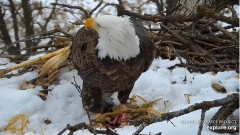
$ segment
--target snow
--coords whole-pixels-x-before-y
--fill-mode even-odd
[[[82,122],[88,122],[86,113],[83,109],[80,96],[78,92],[72,84],[74,75],[78,84],[82,84],[82,80],[77,74],[76,70],[69,71],[67,68],[63,68],[58,78],[60,83],[49,86],[51,90],[47,97],[47,100],[43,101],[38,95],[38,92],[44,89],[40,86],[25,90],[20,90],[20,85],[25,82],[37,77],[37,71],[26,73],[20,76],[14,77],[10,79],[4,78],[0,78],[0,129],[3,129],[8,123],[11,118],[17,114],[26,114],[28,117],[28,128],[25,135],[39,135],[43,132],[45,135],[56,134],[64,128],[65,128],[67,124],[73,125]],[[138,95],[149,101],[156,99],[161,98],[154,108],[162,112],[174,111],[185,108],[192,104],[204,101],[209,101],[222,98],[236,91],[239,87],[238,73],[231,71],[220,72],[216,74],[209,72],[204,74],[198,73],[191,73],[185,68],[176,67],[172,70],[166,69],[180,62],[178,59],[172,60],[158,58],[154,60],[149,70],[142,74],[140,78],[136,82],[131,95]],[[201,112],[200,110],[172,119],[171,122],[164,121],[147,126],[140,134],[155,134],[161,132],[165,135],[180,134],[197,134]],[[116,129],[117,133],[121,135],[128,135],[134,133],[137,129],[137,127],[129,126]],[[218,83],[225,87],[228,93],[218,93],[212,89],[211,84],[213,83]],[[211,119],[218,109],[219,108],[213,108],[206,112],[206,121]],[[204,135],[217,135],[217,133],[212,132],[207,129],[207,125],[205,122],[202,133]],[[10,62],[6,59],[0,58],[0,70],[13,64],[2,65]],[[87,130],[82,130],[75,132],[75,135],[91,135]],[[190,94],[190,103],[189,105],[184,95],[185,94]],[[48,119],[51,120],[51,124],[48,125],[43,122]],[[113,95],[115,104],[119,104],[115,95]],[[1,135],[8,135],[8,132],[0,132]]]

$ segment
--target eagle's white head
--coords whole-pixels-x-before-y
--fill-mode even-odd
[[[94,29],[98,32],[99,36],[99,41],[97,45],[96,49],[98,49],[98,57],[101,59],[106,58],[104,57],[108,56],[112,59],[119,60],[126,60],[135,57],[140,53],[140,49],[139,44],[140,44],[138,36],[137,36],[134,28],[132,23],[130,22],[129,18],[124,18],[115,16],[107,15],[102,15],[104,16],[99,16],[95,18],[88,18],[85,22],[85,27],[86,29],[90,28]]]

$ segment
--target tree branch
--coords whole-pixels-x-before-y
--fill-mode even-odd
[[[200,109],[205,110],[209,110],[210,108],[222,106],[229,105],[227,104],[233,103],[238,104],[239,100],[239,95],[238,93],[234,93],[230,95],[229,95],[226,97],[221,99],[217,99],[212,101],[204,101],[200,103],[196,103],[184,109],[178,110],[180,111],[176,111],[165,113],[164,113],[160,116],[159,116],[147,121],[147,124],[153,124],[151,123],[161,122],[166,120],[168,121],[173,118],[181,116],[185,114],[187,114]],[[131,124],[137,125],[141,124],[144,120],[139,120],[135,121],[130,121]]]
[[[16,14],[16,10],[15,5],[13,1],[14,0],[9,0],[10,5],[10,9],[12,16],[13,24],[15,39],[15,41],[18,41],[19,39],[18,31],[19,31],[18,27],[18,23]],[[21,44],[17,43],[15,48],[12,47],[11,50],[14,51],[14,54],[20,54],[20,52],[16,50],[19,50],[20,49],[20,45]]]
[[[8,30],[4,19],[4,15],[2,10],[3,10],[2,6],[0,6],[0,29],[2,36],[3,42],[4,40],[5,45],[8,45],[12,43]]]
[[[51,3],[52,5],[56,5],[69,8],[74,9],[78,9],[83,12],[86,17],[87,18],[91,17],[87,11],[88,10],[83,9],[85,8],[79,6],[75,6],[64,4],[55,3]]]
[[[48,17],[47,17],[44,25],[43,26],[42,31],[45,31],[49,22],[50,22],[50,20],[54,14],[56,10],[56,5],[53,5],[53,8],[51,12]],[[58,1],[58,0],[56,0],[55,2],[57,5]]]
[[[25,37],[29,37],[33,35],[34,35],[34,31],[33,20],[31,7],[29,3],[29,0],[22,0],[22,5],[24,17],[25,33]],[[34,41],[30,40],[28,40],[25,42],[27,47],[30,48],[31,46],[35,46],[36,45]],[[31,50],[26,53],[33,53],[31,52],[35,50]]]
[[[202,110],[201,115],[200,123],[197,135],[201,135],[202,130],[205,117],[205,114],[207,110]]]
[[[100,0],[100,1],[96,7],[89,12],[89,16],[93,16],[91,15],[102,5],[103,1],[104,0]]]

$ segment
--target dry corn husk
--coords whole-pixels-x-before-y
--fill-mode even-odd
[[[72,43],[71,39],[60,37],[62,38],[56,38],[55,40],[57,44],[64,44],[66,47],[59,49],[55,51],[39,57],[31,60],[24,61],[21,63],[12,66],[2,70],[0,70],[0,77],[4,77],[4,75],[12,71],[17,69],[31,66],[36,65],[38,65],[38,71],[39,69],[37,80],[32,83],[33,81],[26,82],[21,85],[23,86],[20,86],[20,89],[27,89],[35,87],[36,85],[40,85],[44,87],[47,86],[51,85],[54,80],[58,77],[59,70],[61,67],[62,66],[67,63],[68,58],[70,54],[70,48]]]
[[[10,132],[15,134],[16,133],[21,133],[22,135],[24,134],[27,127],[27,115],[23,114],[18,114],[16,115],[10,119],[8,124],[7,125],[4,129],[5,132]],[[20,127],[19,125],[20,123]]]
[[[161,99],[157,99],[149,102],[143,98],[139,96],[135,96],[134,94],[134,96],[130,98],[128,103],[126,104],[121,104],[117,106],[112,109],[114,111],[101,114],[96,114],[93,124],[94,127],[104,128],[106,125],[103,124],[106,123],[112,123],[114,122],[113,118],[115,118],[119,116],[120,115],[124,114],[125,118],[124,119],[130,120],[147,119],[151,119],[157,116],[161,116],[162,113],[154,109],[153,106]],[[142,100],[144,103],[140,105],[138,104],[137,103],[137,98]],[[121,126],[128,125],[127,121],[123,121],[119,126]]]

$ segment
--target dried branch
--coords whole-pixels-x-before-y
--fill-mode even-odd
[[[2,6],[0,6],[0,29],[2,38],[6,46],[7,45],[8,45],[12,43],[9,33],[7,27],[6,23],[4,19],[4,14],[2,10],[3,10]],[[11,51],[10,46],[8,50]],[[12,54],[13,53],[15,52],[8,52]]]
[[[45,23],[42,28],[42,31],[45,31],[47,27],[47,26],[50,21],[56,10],[56,5],[53,5],[53,8],[51,12],[47,18],[46,17]],[[57,5],[58,1],[58,0],[56,0],[55,2]],[[18,41],[17,39],[16,41]]]
[[[69,5],[62,3],[64,4],[54,3],[50,3],[53,5],[57,5],[63,7],[65,7],[73,9],[78,9],[84,13],[84,14],[87,18],[91,17],[86,9],[82,8],[84,7],[76,6]]]
[[[82,98],[82,91],[81,86],[77,84],[75,77],[76,76],[73,76],[74,82],[71,82],[72,85],[74,85],[74,87],[78,90],[80,98],[81,96]]]
[[[202,130],[205,117],[205,114],[207,110],[202,110],[201,112],[201,116],[200,123],[197,135],[201,135]]]
[[[30,48],[24,48],[20,50],[30,50],[35,49],[33,50],[41,49],[45,49],[46,50],[51,47],[60,48],[65,47],[65,45],[63,44],[56,44],[52,45],[45,45],[39,46],[41,45],[37,46],[34,46]],[[0,54],[0,56],[1,56],[1,55]]]
[[[30,3],[29,2],[31,1],[27,0],[22,0],[22,4],[21,2],[22,5],[24,17],[25,33],[25,37],[29,37],[33,35],[34,35],[33,17],[32,16]],[[35,46],[37,45],[33,43],[35,43],[34,40],[26,40],[25,42],[27,47]],[[33,53],[31,52],[35,50],[33,50],[27,52],[30,53],[28,54]]]
[[[89,16],[93,16],[91,15],[102,5],[103,1],[104,0],[100,0],[100,1],[96,7],[89,12]]]
[[[211,24],[212,27],[217,29],[224,33],[224,35],[225,35],[231,39],[235,42],[237,43],[238,41],[237,37],[231,33],[220,26],[219,25]]]
[[[35,40],[39,40],[49,38],[64,37],[70,38],[71,40],[72,36],[72,35],[60,29],[56,28],[56,29],[45,32],[39,33],[41,34],[32,35],[26,38],[22,39],[18,41],[13,42],[8,45],[3,50],[0,54],[0,55],[2,54],[15,44],[22,42],[25,42],[30,40],[34,41]],[[58,35],[53,35],[56,33],[62,33],[64,35],[66,36]],[[38,49],[38,47],[29,47],[27,48],[32,48],[36,49],[34,48]]]
[[[86,123],[84,122],[82,123],[80,123],[73,126],[71,126],[68,124],[66,128],[65,128],[56,135],[62,135],[65,131],[70,130],[70,131],[69,135],[73,135],[74,132],[81,129],[88,129],[88,127]]]
[[[4,54],[0,54],[0,57],[4,58],[8,58],[12,60],[22,60],[28,57],[28,55],[27,54],[19,55],[18,53],[18,55]]]
[[[140,133],[141,131],[142,133],[143,129],[148,125],[145,123],[141,124],[140,127],[131,135],[139,135]]]
[[[95,16],[98,16],[99,13],[103,11],[102,10],[108,6],[115,6],[116,8],[117,4],[107,3],[105,3],[104,6],[101,7],[98,11]]]
[[[85,129],[89,130],[89,132],[93,133],[92,128],[88,127],[90,126],[88,125],[84,122],[77,124],[73,126],[71,126],[68,124],[66,128],[65,128],[56,135],[61,135],[68,130],[71,131],[67,134],[69,135],[73,135],[74,133],[75,132],[79,130],[83,130]],[[119,135],[111,130],[112,129],[107,128],[106,130],[95,130],[96,134],[100,134],[115,135]]]
[[[203,53],[206,51],[204,49],[197,45],[193,45],[195,44],[191,42],[186,40],[172,31],[166,26],[161,23],[160,24],[161,28],[162,28],[172,35],[178,40],[185,45],[189,45],[188,46],[192,51],[196,52],[201,51],[199,52]]]
[[[218,14],[214,12],[214,10],[207,7],[203,7],[205,8],[200,11],[201,12],[207,16],[208,17],[224,22],[230,24],[235,27],[239,27],[239,21],[238,21],[239,19],[237,18],[227,17],[221,14]]]
[[[15,5],[13,1],[14,0],[9,0],[10,5],[10,9],[12,10],[10,10],[12,15],[13,25],[14,33],[15,37],[15,41],[18,41],[19,39],[18,30],[19,32],[17,17]],[[15,50],[19,50],[20,49],[20,45],[18,42],[16,45],[16,48],[14,48],[15,54],[19,54],[21,53]]]
[[[153,29],[160,32],[157,34],[153,32],[150,34],[157,47],[157,51],[156,56],[160,56],[164,58],[170,58],[172,59],[178,57],[178,58],[182,57],[188,62],[182,63],[176,65],[169,68],[171,69],[177,66],[186,67],[192,72],[204,72],[213,71],[215,72],[229,70],[234,70],[239,71],[238,60],[239,55],[238,51],[239,37],[238,32],[230,31],[227,29],[231,28],[235,28],[235,26],[231,24],[225,27],[223,27],[216,22],[221,20],[213,16],[219,13],[215,11],[204,6],[200,6],[197,10],[197,13],[192,13],[196,15],[195,20],[186,23],[179,21],[175,21],[169,18],[177,15],[177,14],[166,16],[167,20],[162,23],[160,23],[161,29]],[[184,21],[187,18],[191,20],[191,15],[184,17]],[[234,21],[239,21],[235,17]],[[171,49],[168,48],[172,45]],[[171,51],[175,49],[177,51]],[[170,41],[172,42],[165,42]]]
[[[167,120],[168,121],[173,118],[181,116],[185,114],[187,114],[200,109],[204,110],[208,110],[214,107],[224,106],[229,104],[232,103],[238,104],[239,100],[239,95],[238,93],[234,93],[230,95],[229,95],[226,97],[221,99],[217,99],[212,101],[204,101],[200,103],[196,103],[186,108],[182,109],[178,111],[176,111],[165,113],[160,116],[159,116],[147,121],[142,120],[132,121],[129,123],[136,125],[138,125],[144,122],[147,122],[147,124],[150,124]]]
[[[163,10],[163,4],[164,4],[162,0],[161,1],[161,2],[158,0],[150,0],[156,4],[158,11],[159,15]]]

